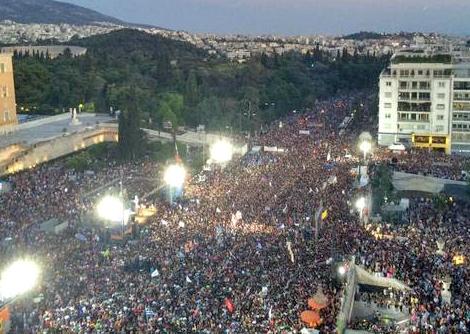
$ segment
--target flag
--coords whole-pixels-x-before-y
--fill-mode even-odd
[[[218,207],[216,209],[216,213],[221,213],[221,211]]]
[[[224,304],[227,309],[229,313],[233,313],[235,309],[235,308],[231,299],[229,298],[225,298],[224,303]]]
[[[282,211],[285,215],[287,212],[287,204],[286,204]]]
[[[321,214],[321,219],[324,220],[328,217],[328,210],[324,210]]]
[[[186,277],[186,282],[188,283],[192,283],[192,281],[187,275]]]
[[[289,253],[291,262],[294,263],[295,261],[293,252],[291,246],[291,242],[289,241],[287,241],[286,244],[288,252]]]
[[[151,277],[154,278],[158,276],[159,276],[159,272],[158,269],[156,269],[151,273]]]

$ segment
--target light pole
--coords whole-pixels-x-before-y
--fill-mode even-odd
[[[186,175],[186,171],[184,167],[180,164],[173,164],[168,167],[165,171],[164,176],[164,181],[167,186],[168,186],[170,193],[170,203],[173,203],[173,189],[182,189],[183,186],[185,181]]]
[[[11,302],[13,299],[32,290],[36,285],[38,281],[40,272],[39,266],[34,261],[27,259],[20,259],[15,261],[5,268],[1,275],[0,282],[0,299],[3,301],[7,301]]]
[[[233,153],[233,145],[229,142],[225,140],[221,140],[216,142],[210,147],[210,157],[211,161],[216,163],[223,164],[228,162],[232,159]]]
[[[124,235],[125,216],[125,212],[124,203],[121,197],[107,195],[101,199],[97,206],[98,216],[104,220],[109,221],[113,223],[121,223],[121,235]]]
[[[356,202],[355,204],[356,208],[359,212],[360,218],[362,222],[363,220],[363,212],[366,206],[366,198],[364,197],[360,197]]]
[[[39,280],[40,272],[39,266],[34,261],[24,258],[23,259],[19,259],[13,262],[5,268],[1,274],[0,281],[0,312],[6,309],[8,313],[8,306],[14,302],[16,298],[29,292],[36,286]],[[0,318],[0,329],[3,333],[7,333],[10,329],[10,323],[9,319],[4,319],[3,322]],[[25,321],[23,313],[23,326]]]
[[[367,155],[371,150],[372,146],[371,142],[366,140],[365,140],[363,141],[362,141],[359,147],[362,152],[363,152],[364,156],[364,161],[366,161]]]

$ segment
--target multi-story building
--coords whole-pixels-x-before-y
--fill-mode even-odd
[[[441,52],[433,50],[413,49],[408,51],[396,53],[392,58],[389,66],[380,74],[379,118],[378,141],[379,145],[387,146],[397,142],[405,142],[415,147],[443,150],[447,153],[455,152],[460,153],[470,153],[470,58],[466,57],[466,51],[460,52]]]
[[[13,125],[17,123],[16,111],[15,92],[13,73],[12,54],[0,54],[0,128],[4,128],[10,125]]]

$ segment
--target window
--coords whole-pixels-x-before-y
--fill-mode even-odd
[[[441,88],[445,88],[446,87],[446,83],[441,81],[438,83],[438,87]]]
[[[437,120],[444,120],[444,115],[437,115]]]
[[[6,68],[5,70],[5,64],[4,63],[0,63],[0,73],[5,73]]]
[[[445,105],[443,104],[437,104],[436,107],[437,110],[444,110],[445,109]]]
[[[437,96],[438,99],[445,99],[445,93],[438,93]]]
[[[9,122],[10,117],[9,116],[9,111],[8,109],[4,109],[4,122]]]
[[[385,114],[385,118],[388,119],[392,118],[391,117],[391,115],[392,114],[389,113]]]
[[[392,97],[392,93],[390,92],[385,92],[385,94],[384,94],[386,98],[391,98]]]
[[[436,127],[436,132],[443,132],[444,130],[444,126],[439,126],[441,125],[437,126]]]
[[[386,81],[386,85],[387,87],[391,87],[392,86],[392,82],[390,81]]]
[[[392,106],[392,104],[390,103],[384,103],[384,108],[391,108]]]
[[[8,90],[7,86],[2,86],[1,93],[1,97],[5,98],[8,97]]]

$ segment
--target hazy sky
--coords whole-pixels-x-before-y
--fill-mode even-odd
[[[196,32],[241,33],[259,34],[264,33],[294,34],[308,34],[321,33],[338,34],[354,32],[362,30],[385,32],[392,31],[435,31],[445,33],[470,35],[470,0],[62,0],[90,8],[126,21],[138,23],[145,23],[173,29]]]

